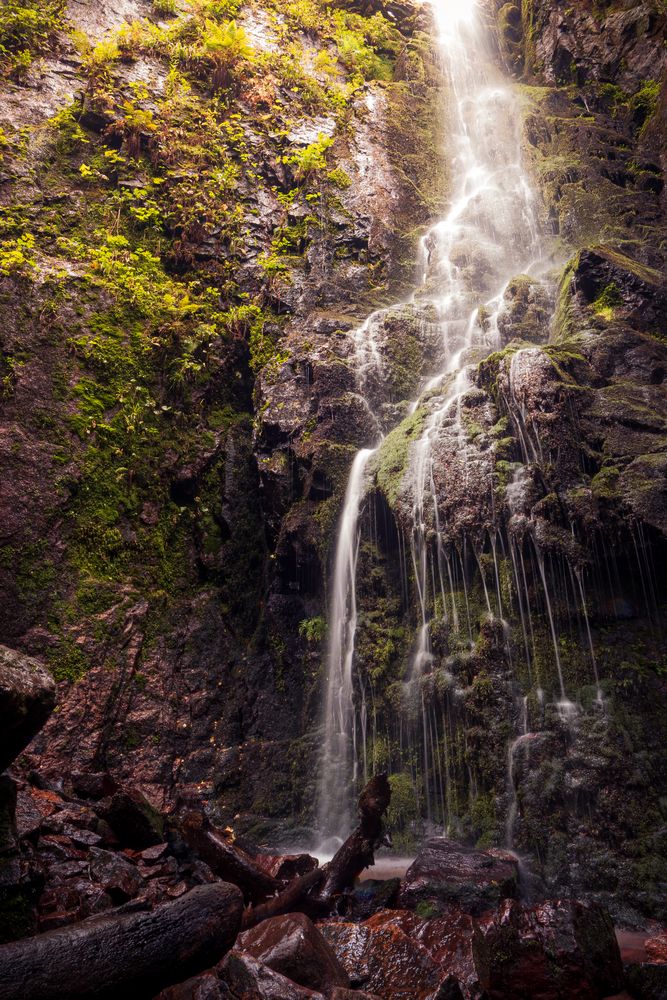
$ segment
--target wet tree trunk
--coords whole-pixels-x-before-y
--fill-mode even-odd
[[[223,882],[195,888],[177,900],[163,905],[150,912],[109,913],[39,935],[0,946],[0,1000],[147,1000],[167,986],[185,979],[215,964],[232,947],[240,927],[243,904],[242,895],[237,887]]]

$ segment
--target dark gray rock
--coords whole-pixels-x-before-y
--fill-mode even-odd
[[[474,914],[478,914],[498,904],[501,900],[517,896],[518,872],[517,862],[509,856],[497,856],[442,838],[433,838],[425,844],[403,879],[398,901],[400,907],[415,908],[419,903],[433,901]]]
[[[47,720],[55,705],[56,691],[54,680],[46,668],[36,660],[8,647],[0,646],[0,719],[2,723],[2,735],[0,739],[0,770],[4,770],[25,748]]]

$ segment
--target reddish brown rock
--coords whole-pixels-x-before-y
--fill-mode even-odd
[[[473,953],[481,985],[490,1000],[559,1000],[595,1000],[618,993],[623,989],[624,981],[620,953],[609,914],[599,905],[563,900],[550,901],[533,906],[526,906],[514,901],[506,900],[488,924],[476,928],[473,941]]]
[[[155,1000],[229,1000],[232,996],[227,985],[219,979],[213,971],[189,979],[182,983],[169,987],[158,994]]]
[[[229,989],[234,1000],[324,1000],[323,994],[299,985],[248,954],[236,951],[228,955],[222,964],[218,967],[221,980]]]
[[[0,717],[2,721],[2,731],[0,735],[0,771],[5,770],[27,745],[44,724],[53,710],[55,704],[56,690],[54,681],[48,670],[38,661],[5,646],[0,646]]]
[[[667,964],[667,934],[662,934],[648,939],[645,943],[645,948],[649,961],[654,964]]]
[[[437,991],[430,996],[427,1000],[465,1000],[465,997],[471,995],[463,992],[459,982],[454,975],[449,975],[440,985]]]
[[[75,795],[85,799],[99,800],[113,795],[117,790],[117,784],[111,775],[107,772],[73,772],[71,776],[71,783]]]
[[[167,857],[169,850],[169,845],[166,843],[162,843],[148,848],[141,852],[141,857],[144,862],[151,865],[155,864]]]
[[[350,978],[351,984],[379,994],[387,1000],[424,1000],[436,990],[442,979],[442,971],[424,946],[412,936],[414,928],[401,914],[395,919],[389,914],[376,915],[362,924],[340,923],[323,924],[321,929]]]
[[[272,969],[302,985],[315,990],[328,990],[336,986],[348,986],[348,977],[331,947],[308,917],[300,913],[292,913],[267,920],[240,935],[237,944],[238,948],[264,963]]]
[[[136,867],[120,854],[116,854],[92,847],[90,856],[89,873],[91,880],[99,884],[109,896],[114,904],[121,904],[135,897],[142,883],[142,879]]]
[[[304,875],[318,867],[317,859],[307,854],[289,855],[270,855],[256,854],[253,858],[255,865],[263,872],[278,880],[288,881],[300,875]]]
[[[342,987],[336,987],[330,994],[329,1000],[383,1000],[376,994],[372,994],[364,991],[351,989]]]
[[[415,908],[419,903],[429,901],[443,909],[454,907],[474,915],[496,906],[502,899],[516,897],[518,881],[518,869],[516,861],[508,855],[497,856],[442,838],[431,838],[424,846],[404,877],[398,899],[398,906],[405,908]]]
[[[388,922],[400,927],[406,935],[417,941],[424,947],[443,974],[454,976],[467,995],[471,995],[478,987],[478,977],[472,952],[473,930],[481,921],[473,919],[468,913],[451,911],[445,916],[432,920],[423,920],[411,911],[385,911],[374,916],[367,924],[378,927]]]

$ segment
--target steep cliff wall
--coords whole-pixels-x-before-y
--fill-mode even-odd
[[[1,641],[47,658],[60,684],[60,708],[27,759],[43,768],[107,766],[161,801],[194,784],[239,828],[292,836],[312,819],[328,570],[335,527],[353,454],[378,433],[355,379],[352,333],[371,310],[401,300],[413,282],[417,240],[446,204],[448,155],[438,107],[448,99],[434,54],[429,10],[405,4],[335,5],[204,0],[187,8],[169,0],[54,3],[27,19],[13,3],[0,16],[0,202],[0,409]],[[448,795],[433,817],[470,840],[499,844],[516,809],[515,844],[539,857],[541,875],[555,885],[624,896],[635,909],[657,914],[664,821],[664,650],[660,628],[664,589],[666,312],[664,282],[665,13],[662,4],[496,4],[498,52],[522,89],[524,150],[558,262],[550,293],[524,275],[509,284],[502,319],[503,350],[480,362],[464,406],[466,476],[448,436],[438,441],[438,492],[460,629],[431,607],[432,666],[418,695],[434,718],[433,758],[426,768],[402,746],[401,684],[418,625],[412,573],[403,571],[414,500],[409,458],[422,416],[402,417],[437,353],[424,324],[399,307],[383,331],[384,377],[372,390],[387,435],[364,517],[360,560],[359,680],[374,708],[368,758],[394,771],[394,822],[407,843],[419,834],[424,786],[445,772]],[[578,715],[564,719],[553,699],[558,659]],[[508,747],[521,732],[523,707],[530,739],[508,763]]]

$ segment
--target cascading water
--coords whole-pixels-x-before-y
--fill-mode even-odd
[[[440,341],[438,371],[427,381],[410,411],[424,410],[423,430],[411,453],[412,510],[411,559],[420,619],[406,682],[418,683],[431,660],[430,623],[435,600],[441,598],[445,614],[451,605],[451,622],[457,631],[460,625],[453,593],[455,569],[442,544],[433,444],[444,433],[451,438],[465,477],[468,441],[462,404],[470,386],[467,366],[489,354],[499,343],[498,321],[507,284],[514,275],[536,269],[543,254],[533,195],[521,165],[518,104],[514,92],[496,68],[481,10],[474,1],[432,0],[448,84],[447,130],[451,164],[451,200],[448,214],[429,230],[421,244],[420,282],[411,301],[435,315]],[[360,521],[367,472],[378,448],[360,451],[352,466],[336,546],[329,620],[323,752],[321,761],[318,821],[322,836],[341,836],[349,827],[350,804],[356,780],[358,727],[355,717],[354,659],[357,624],[356,575]],[[353,334],[358,390],[373,410],[367,389],[371,373],[382,370],[383,358],[377,339],[384,313],[375,313]],[[434,790],[424,789],[427,812],[434,797],[441,803],[440,813],[448,813],[441,755],[447,764],[447,747],[439,754],[438,723],[421,698],[424,774],[433,773]],[[503,617],[498,585],[495,610],[484,583],[488,612]],[[379,440],[383,418],[375,412]],[[561,699],[566,700],[561,676]]]

